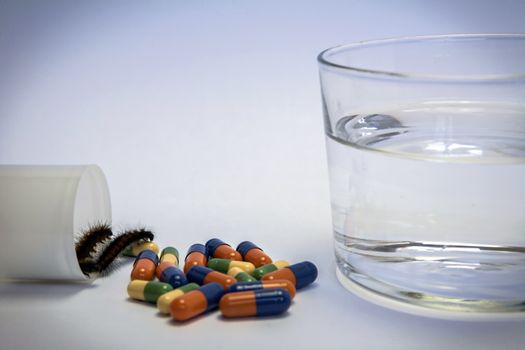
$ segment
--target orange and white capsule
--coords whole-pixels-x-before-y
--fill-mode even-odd
[[[228,318],[258,316],[268,316],[281,314],[287,311],[291,303],[291,298],[287,291],[283,289],[265,289],[261,290],[232,293],[225,294],[221,299],[219,305],[220,310],[223,316]]]
[[[131,273],[131,280],[144,280],[149,281],[153,280],[158,262],[158,258],[157,254],[153,251],[149,250],[143,250],[137,257],[134,263],[132,272]]]
[[[229,245],[221,240],[216,238],[214,238],[207,241],[206,246],[209,256],[216,258],[243,261],[241,254],[234,249]]]

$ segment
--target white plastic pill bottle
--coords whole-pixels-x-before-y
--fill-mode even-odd
[[[89,281],[88,277],[83,274],[79,266],[75,251],[75,237],[91,225],[98,223],[111,224],[111,205],[107,181],[101,169],[95,165],[44,166],[36,165],[0,165],[0,280],[48,280]]]

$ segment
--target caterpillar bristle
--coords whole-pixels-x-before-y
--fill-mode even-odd
[[[93,277],[97,276],[100,272],[100,268],[97,262],[90,260],[86,260],[78,263],[82,271],[85,275],[89,277]]]
[[[97,265],[100,273],[105,275],[105,271],[107,271],[110,266],[121,254],[127,247],[133,244],[142,240],[148,240],[150,241],[154,239],[154,234],[150,231],[143,228],[125,231],[113,239],[105,248],[100,255],[97,260]]]
[[[119,257],[112,262],[104,269],[100,269],[100,270],[97,277],[106,277],[115,272],[125,265],[129,264],[130,263],[130,259],[123,259]]]
[[[77,243],[75,244],[75,248],[78,261],[80,262],[91,259],[92,255],[96,250],[97,245],[106,241],[112,237],[113,233],[110,225],[106,223],[98,223],[89,226],[87,230],[83,233]]]

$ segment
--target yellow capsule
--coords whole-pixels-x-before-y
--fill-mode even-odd
[[[283,268],[290,265],[288,261],[286,260],[279,260],[272,263],[279,269]]]
[[[195,283],[190,283],[164,294],[160,296],[157,300],[157,307],[160,313],[166,314],[170,314],[170,304],[177,298],[185,294],[186,293],[199,288],[199,285]]]
[[[238,261],[232,261],[230,264],[230,269],[236,267],[241,269],[247,273],[250,274],[255,270],[255,266],[251,263],[250,262]]]
[[[261,279],[262,276],[269,273],[283,268],[289,265],[289,262],[285,260],[280,260],[276,261],[272,262],[274,263],[264,265],[254,270],[253,274],[251,275],[257,279]]]
[[[151,250],[155,252],[157,255],[159,252],[159,247],[155,242],[151,242],[147,241],[148,242],[141,242],[133,245],[127,248],[123,253],[123,255],[128,256],[132,256],[134,257],[139,255],[142,251],[147,250]]]
[[[236,267],[232,267],[234,268],[229,269],[227,273],[229,275],[233,277],[239,282],[254,282],[257,280],[256,279],[246,272],[240,268]]]
[[[173,247],[167,247],[162,250],[160,257],[160,263],[165,262],[170,263],[176,266],[178,266],[179,260],[178,262],[179,254],[177,249]]]
[[[239,268],[246,272],[250,274],[255,270],[255,266],[252,263],[248,262],[232,260],[226,259],[214,258],[209,260],[207,266],[212,269],[223,273],[227,273],[231,269],[235,267]]]
[[[149,281],[139,280],[134,280],[133,283],[129,282],[127,289],[128,294],[132,299],[139,300],[144,300],[144,289],[146,285]]]
[[[170,263],[174,265],[178,265],[178,260],[176,256],[171,254],[165,254],[165,255],[161,257],[160,262],[166,262]]]
[[[128,294],[132,298],[138,300],[146,301],[152,303],[156,303],[158,298],[165,293],[172,291],[173,287],[167,283],[157,282],[138,280],[134,280],[129,283],[127,288]]]

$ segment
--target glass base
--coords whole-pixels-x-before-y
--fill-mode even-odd
[[[420,299],[418,303],[411,303],[406,300],[399,300],[368,288],[353,280],[347,269],[336,266],[336,275],[340,283],[348,290],[359,297],[380,306],[393,310],[418,316],[450,320],[475,321],[494,321],[517,320],[525,320],[525,312],[469,312],[461,309],[455,310],[451,307],[444,309],[440,309],[431,304],[422,304]],[[431,296],[426,296],[429,300],[434,298]]]

